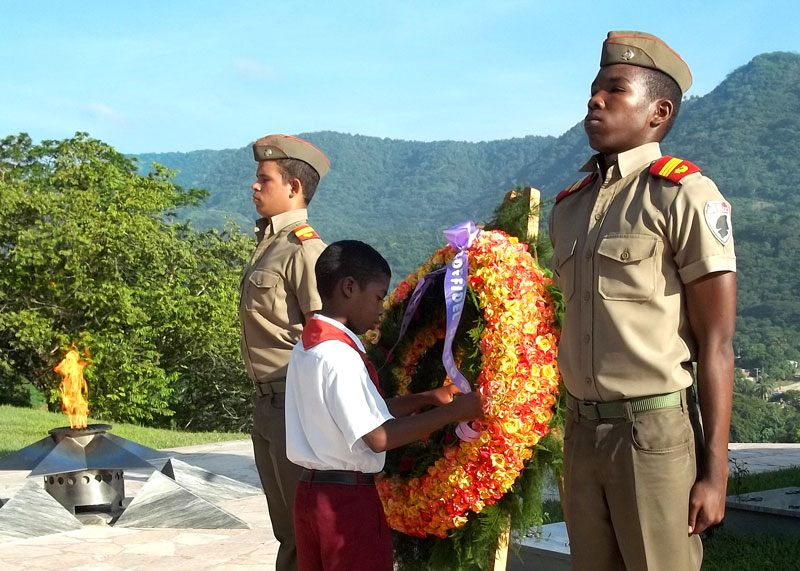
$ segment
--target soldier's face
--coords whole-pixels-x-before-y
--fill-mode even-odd
[[[292,188],[290,181],[284,182],[279,167],[275,161],[259,161],[256,173],[256,182],[252,185],[253,195],[253,200],[256,210],[261,217],[269,218],[287,211],[291,209]]]
[[[644,75],[640,67],[624,64],[615,64],[601,68],[591,87],[591,97],[588,103],[588,110],[584,122],[584,128],[592,148],[606,156],[626,151],[654,140],[655,131],[650,124],[656,103],[651,102]]]

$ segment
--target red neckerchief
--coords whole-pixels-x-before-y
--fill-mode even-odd
[[[302,331],[302,336],[303,348],[307,350],[327,340],[335,340],[343,342],[355,350],[363,360],[370,378],[383,397],[383,392],[380,387],[378,380],[377,372],[374,366],[367,358],[365,354],[358,346],[355,342],[346,332],[332,324],[321,319],[311,318]]]

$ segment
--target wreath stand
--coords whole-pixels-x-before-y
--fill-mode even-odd
[[[504,206],[512,202],[521,201],[526,204],[528,209],[526,236],[518,236],[520,240],[530,244],[535,243],[538,237],[540,214],[540,191],[532,187],[525,187],[522,191],[512,190],[506,193],[503,202]],[[494,553],[490,558],[487,569],[491,571],[506,571],[508,563],[508,554],[510,542],[510,520],[506,526],[504,531],[498,539],[498,543]]]

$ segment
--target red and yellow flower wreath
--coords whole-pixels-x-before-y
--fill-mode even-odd
[[[478,513],[507,493],[532,455],[534,446],[548,432],[558,389],[559,375],[555,357],[559,334],[554,306],[546,288],[553,283],[540,269],[524,244],[500,231],[481,231],[468,248],[469,266],[468,282],[477,308],[480,336],[472,340],[479,350],[480,370],[472,385],[487,397],[486,419],[472,426],[481,434],[473,443],[446,437],[439,457],[429,464],[425,473],[410,476],[387,469],[376,483],[389,524],[394,529],[413,536],[424,537],[428,534],[446,538],[448,530],[464,526],[470,511]],[[390,382],[388,397],[407,394],[421,357],[445,336],[444,318],[440,313],[436,321],[423,324],[387,364]],[[406,277],[389,296],[380,329],[392,327],[386,320],[402,312],[412,291],[423,276],[448,264],[457,253],[450,245],[439,250],[415,272]],[[374,346],[370,352],[381,367],[380,353]],[[464,343],[456,353],[456,361],[461,362]],[[407,464],[416,461],[412,458],[404,458]],[[438,384],[450,381],[442,376]]]

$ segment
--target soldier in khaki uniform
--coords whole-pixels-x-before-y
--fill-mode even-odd
[[[689,161],[662,156],[659,145],[677,114],[683,93],[692,85],[687,64],[659,38],[639,32],[610,32],[603,45],[600,70],[593,82],[584,126],[595,155],[582,167],[589,175],[559,194],[549,220],[555,278],[567,301],[558,361],[568,393],[564,451],[566,516],[574,570],[695,570],[701,567],[702,545],[698,534],[721,521],[724,513],[728,465],[727,450],[733,385],[733,338],[736,303],[735,259],[729,206],[710,179]],[[694,383],[694,363],[704,430],[692,432],[686,391]],[[695,437],[702,453],[696,458]]]
[[[285,377],[291,350],[299,339],[304,325],[314,312],[323,307],[317,291],[314,269],[317,258],[326,246],[307,222],[307,206],[313,196],[320,179],[329,169],[329,161],[320,150],[303,140],[284,135],[269,135],[258,140],[253,145],[254,157],[258,164],[253,191],[253,201],[260,216],[256,230],[258,245],[243,275],[239,311],[242,330],[241,347],[248,374],[254,383],[254,424],[252,434],[257,469],[266,495],[274,534],[280,543],[276,565],[278,571],[297,570],[297,564],[292,515],[294,495],[302,469],[288,461],[285,448],[286,440],[284,411]]]

